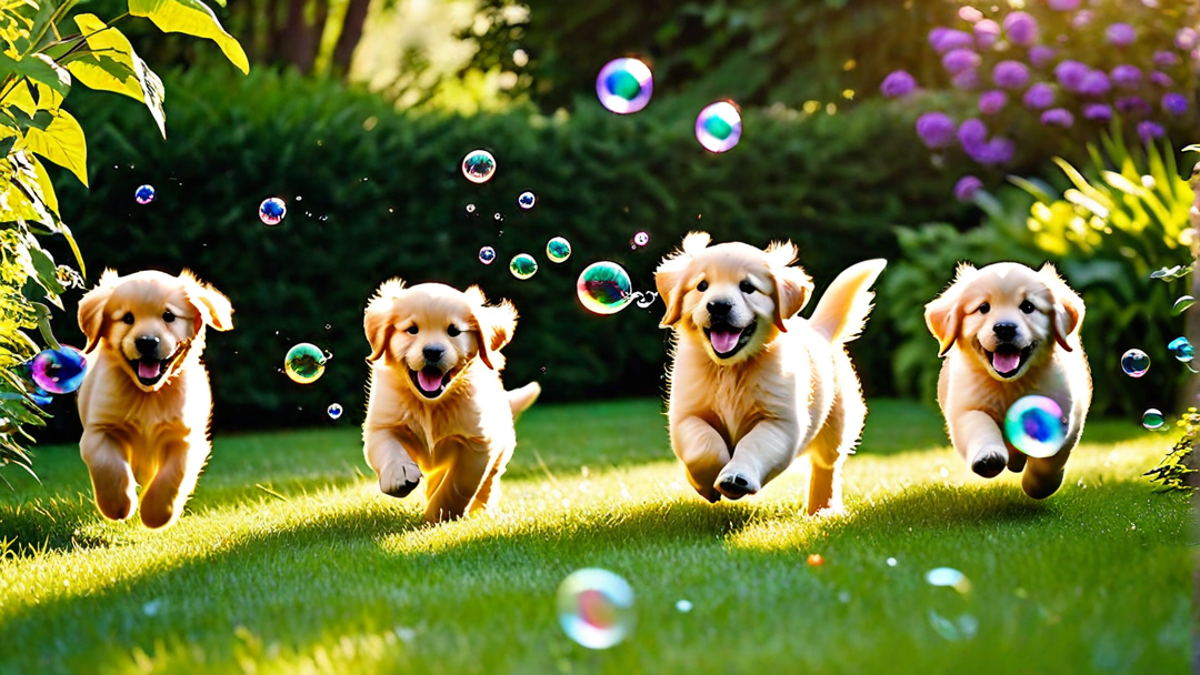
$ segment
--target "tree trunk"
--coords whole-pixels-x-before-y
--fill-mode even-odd
[[[282,55],[286,62],[296,67],[303,74],[308,74],[311,70],[315,51],[310,28],[306,21],[305,16],[309,0],[289,0]]]
[[[349,0],[348,6],[340,33],[333,54],[333,73],[338,76],[345,77],[349,72],[354,52],[362,37],[365,23],[370,5],[370,0]]]

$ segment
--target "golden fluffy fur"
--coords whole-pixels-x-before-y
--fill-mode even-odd
[[[808,449],[813,466],[807,505],[808,513],[840,508],[840,468],[861,434],[866,412],[858,378],[843,344],[858,336],[870,311],[873,295],[868,289],[887,263],[879,259],[857,264],[840,274],[822,298],[810,320],[793,316],[805,306],[814,287],[808,275],[792,265],[798,252],[792,243],[773,244],[765,251],[740,242],[709,246],[709,234],[694,232],[685,237],[681,250],[663,260],[655,274],[656,286],[667,307],[662,326],[675,329],[676,344],[670,373],[669,422],[672,449],[686,467],[688,479],[700,495],[712,502],[754,494]]]
[[[150,270],[121,277],[109,269],[80,301],[78,323],[89,341],[85,350],[90,365],[79,391],[78,404],[83,430],[79,448],[90,473],[97,505],[103,516],[120,521],[130,517],[138,504],[137,486],[142,485],[140,516],[145,526],[157,528],[170,524],[179,516],[211,451],[208,433],[211,410],[211,396],[207,371],[201,361],[207,325],[223,332],[232,328],[231,307],[227,298],[186,271],[177,277]]]
[[[1015,472],[1024,471],[1022,487],[1029,496],[1039,499],[1052,495],[1062,483],[1066,463],[1081,434],[1090,403],[1092,387],[1090,373],[1078,333],[1085,311],[1083,300],[1069,288],[1049,263],[1037,271],[1016,263],[998,263],[978,269],[966,263],[959,267],[953,285],[926,306],[925,318],[928,328],[940,344],[940,355],[946,357],[939,379],[939,403],[945,416],[953,446],[978,475],[990,478],[1000,473],[1006,465]],[[1005,412],[1019,397],[1035,393],[1055,400],[1064,411],[1066,438],[1061,450],[1051,458],[1028,458],[1004,439],[1002,431]]]
[[[518,314],[508,301],[490,306],[476,285],[463,292],[442,284],[428,283],[406,288],[402,281],[395,279],[383,283],[365,309],[364,328],[373,353],[368,359],[372,367],[367,415],[364,425],[364,455],[378,477],[381,492],[403,498],[425,477],[427,498],[426,520],[433,522],[452,519],[494,506],[499,500],[499,480],[515,448],[514,417],[534,403],[541,389],[535,382],[507,393],[499,377],[505,361],[499,350],[512,339]]]

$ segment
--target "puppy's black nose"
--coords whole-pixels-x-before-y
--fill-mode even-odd
[[[427,363],[434,363],[439,362],[445,350],[441,347],[437,346],[425,346],[422,351],[424,357]]]
[[[1012,341],[1016,336],[1017,328],[1018,328],[1017,324],[1008,322],[1002,322],[1000,323],[996,323],[993,328],[996,337],[1004,341]]]
[[[732,307],[732,303],[727,300],[714,300],[707,303],[707,309],[710,315],[716,317],[722,317],[727,315],[730,311]]]
[[[143,355],[149,355],[156,351],[160,343],[160,338],[150,335],[144,335],[135,338],[135,346],[139,353]]]

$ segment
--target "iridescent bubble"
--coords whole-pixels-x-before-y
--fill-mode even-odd
[[[273,226],[278,224],[283,220],[286,215],[286,206],[283,200],[276,197],[265,199],[260,205],[259,214],[261,221],[268,226]]]
[[[1150,360],[1147,354],[1141,350],[1137,349],[1130,349],[1121,357],[1121,366],[1124,373],[1135,378],[1139,378],[1145,375],[1150,366]]]
[[[1195,302],[1195,298],[1190,295],[1183,295],[1174,302],[1172,309],[1172,314],[1178,316],[1193,306]]]
[[[1168,349],[1178,361],[1185,363],[1192,361],[1194,357],[1194,348],[1186,337],[1181,336],[1174,339],[1168,345]]]
[[[156,191],[154,187],[147,184],[137,188],[135,192],[135,200],[138,204],[145,205],[155,200],[156,196]]]
[[[496,258],[496,252],[491,246],[483,246],[480,250],[478,255],[480,262],[486,265],[490,265]]]
[[[503,217],[501,213],[497,212],[493,215],[494,220],[499,221],[503,219]]]
[[[557,608],[560,625],[568,636],[582,646],[592,649],[606,649],[620,643],[632,629],[635,619],[633,590],[625,579],[607,570],[595,568],[585,568],[572,573],[560,585],[557,596]]]
[[[928,571],[925,576],[926,582],[933,586],[946,587],[951,587],[960,592],[965,594],[971,590],[971,582],[962,572],[953,568],[945,567],[939,567]]]
[[[1144,411],[1142,418],[1142,424],[1145,429],[1150,430],[1157,430],[1164,426],[1165,420],[1164,415],[1157,409],[1152,408]]]
[[[641,110],[649,103],[653,89],[653,82],[651,70],[644,62],[635,58],[619,58],[609,62],[601,69],[596,82],[596,91],[601,104],[609,111],[620,114],[630,114]]]
[[[736,105],[729,101],[719,101],[704,108],[697,118],[695,126],[695,134],[697,139],[703,147],[712,152],[719,153],[726,152],[738,144],[742,131],[742,122],[739,110]]]
[[[1060,405],[1051,398],[1038,395],[1028,395],[1017,400],[1009,408],[1005,416],[1004,429],[1005,438],[1011,445],[1030,457],[1046,458],[1057,454],[1061,448],[1065,439],[1065,428],[1062,420],[1063,412]]]
[[[649,241],[649,236],[647,232],[643,231],[638,231],[634,236],[633,241],[636,246],[643,247],[647,245]]]
[[[327,409],[327,413],[330,418],[334,420],[338,419],[342,416],[343,412],[343,408],[340,404],[336,403],[332,403]]]
[[[623,309],[632,302],[633,296],[631,280],[626,270],[614,262],[603,261],[591,264],[582,271],[577,281],[577,295],[585,308],[597,314],[613,314]]]
[[[571,247],[569,241],[562,237],[554,237],[547,243],[546,250],[547,257],[551,262],[558,263],[564,262],[571,256]]]
[[[518,204],[522,209],[527,210],[533,208],[536,202],[536,196],[531,191],[525,191],[518,196]]]
[[[87,370],[87,360],[81,351],[68,346],[62,346],[61,349],[48,349],[41,352],[32,359],[30,366],[30,377],[39,388],[50,394],[66,394],[76,391],[81,385]]]
[[[466,209],[467,213],[474,213],[477,207],[473,204],[467,204]]]
[[[315,345],[308,343],[299,343],[291,348],[286,354],[285,359],[284,369],[289,378],[300,384],[308,384],[314,382],[323,375],[328,357]]]
[[[510,271],[518,280],[526,280],[532,277],[537,272],[538,266],[536,261],[532,255],[522,253],[515,256],[510,262]]]
[[[492,178],[496,171],[497,167],[496,161],[492,154],[486,150],[478,149],[467,154],[462,162],[462,173],[469,181],[479,184],[486,182]]]

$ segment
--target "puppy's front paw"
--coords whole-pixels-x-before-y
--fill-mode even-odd
[[[411,464],[402,463],[393,465],[380,474],[380,491],[392,497],[401,498],[408,496],[418,485],[422,476],[418,467]]]
[[[985,478],[992,478],[1001,473],[1008,463],[1008,458],[1006,453],[1002,450],[994,448],[983,448],[975,457],[972,463],[972,470],[977,474]]]
[[[756,480],[740,472],[723,472],[717,477],[716,489],[728,499],[737,500],[744,496],[757,493],[761,487]]]
[[[721,498],[721,493],[716,488],[709,486],[711,487],[695,487],[696,492],[703,498],[710,503],[717,503]]]

